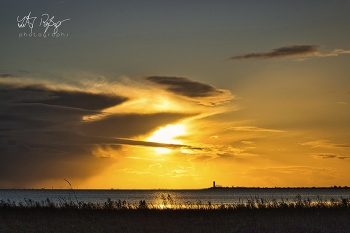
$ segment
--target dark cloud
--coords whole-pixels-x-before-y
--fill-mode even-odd
[[[350,145],[342,144],[337,144],[334,146],[338,147],[345,148],[350,148]]]
[[[7,183],[12,187],[27,187],[44,180],[60,179],[64,178],[75,179],[82,179],[91,176],[100,172],[111,164],[111,162],[99,159],[91,155],[90,149],[77,145],[65,145],[65,147],[52,145],[49,147],[34,147],[20,144],[16,146],[0,146],[1,159],[0,168],[0,187]]]
[[[129,138],[149,133],[160,126],[174,122],[189,116],[188,114],[166,113],[142,114],[111,114],[107,115],[101,110],[105,108],[114,106],[128,100],[123,97],[99,93],[92,93],[80,91],[58,90],[53,90],[40,85],[34,86],[13,86],[0,84],[0,188],[27,187],[44,180],[61,179],[83,179],[97,174],[113,164],[112,160],[117,158],[110,157],[107,152],[120,153],[121,145],[143,146],[152,147],[184,148],[197,149],[184,145],[176,145],[134,140]],[[99,155],[94,153],[95,148],[99,148],[106,153]],[[85,118],[91,119],[85,122]]]
[[[166,90],[167,90],[173,93],[184,96],[193,98],[200,97],[204,97],[217,96],[223,94],[224,92],[211,85],[207,84],[187,78],[181,77],[158,76],[148,76],[150,77],[145,77],[145,79],[154,83],[166,86]]]
[[[235,156],[228,153],[217,153],[217,155],[221,158],[234,158]]]
[[[88,142],[93,142],[93,140],[89,140],[75,131],[66,129],[53,129],[49,128],[43,129],[37,129],[35,126],[24,129],[15,127],[10,130],[0,133],[0,157],[2,162],[0,164],[0,178],[1,182],[10,183],[17,185],[23,185],[25,187],[36,182],[47,179],[62,179],[63,177],[78,178],[83,178],[100,171],[108,164],[91,156],[90,148],[85,144]]]
[[[34,123],[36,127],[40,127],[40,124],[44,125],[48,124],[52,124],[55,122],[59,124],[68,123],[74,121],[80,121],[82,117],[99,113],[100,112],[74,108],[64,107],[60,106],[56,106],[41,104],[8,104],[0,106],[0,128],[5,127],[7,123],[11,125],[11,122],[18,124],[17,127],[26,128],[26,125],[31,128]]]
[[[154,114],[118,114],[105,117],[96,121],[85,122],[80,125],[79,129],[83,132],[89,134],[93,134],[97,136],[114,137],[132,137],[144,134],[156,128],[161,125],[168,124],[192,115],[187,114],[166,113],[158,113]]]
[[[13,185],[8,187],[27,187],[36,182],[44,180],[68,178],[71,179],[84,179],[90,176],[96,175],[114,163],[108,155],[104,154],[95,155],[93,151],[96,147],[107,148],[115,153],[120,153],[121,145],[125,145],[149,147],[163,147],[175,149],[198,149],[183,145],[177,145],[143,141],[124,138],[110,137],[111,135],[115,135],[123,137],[144,134],[154,129],[150,126],[137,128],[137,126],[147,125],[148,120],[154,122],[152,127],[157,127],[156,121],[159,120],[164,124],[180,118],[163,114],[147,115],[144,120],[141,114],[133,119],[142,122],[133,126],[136,121],[127,122],[127,121],[120,122],[114,121],[116,125],[111,128],[116,129],[120,128],[124,129],[114,134],[109,130],[104,134],[102,129],[96,128],[96,134],[90,124],[89,126],[90,131],[82,132],[78,130],[86,123],[75,120],[73,116],[69,122],[62,122],[58,119],[50,119],[48,122],[36,121],[24,117],[11,120],[13,124],[0,132],[0,187],[4,188],[3,184],[7,183]],[[123,124],[125,124],[130,127],[130,133],[128,130]],[[22,124],[23,119],[27,122]],[[132,116],[128,115],[125,119]]]
[[[274,49],[273,50],[269,52],[259,53],[251,53],[242,55],[234,56],[227,59],[229,60],[233,60],[252,59],[266,59],[283,58],[299,56],[302,57],[313,55],[318,53],[318,50],[317,50],[319,46],[313,45],[293,45],[291,46],[287,46]]]
[[[49,100],[43,100],[42,103],[53,105],[58,105],[70,107],[86,109],[93,110],[100,110],[120,104],[126,101],[128,99],[123,97],[110,95],[79,92],[56,91],[51,94],[53,98]]]
[[[213,158],[212,156],[206,155],[198,155],[195,157],[190,159],[190,161],[198,162],[202,162],[212,160]]]
[[[189,145],[176,144],[160,143],[156,142],[152,142],[136,140],[119,138],[115,138],[117,139],[111,140],[111,142],[120,144],[121,145],[130,145],[137,146],[150,147],[154,147],[159,148],[157,147],[172,149],[183,149],[198,150],[202,150],[202,148],[198,147],[189,146]],[[116,146],[118,145],[112,144],[108,144],[108,146],[112,145]]]
[[[18,70],[18,72],[25,73],[32,73],[26,70]]]
[[[8,86],[2,85],[0,88],[0,100],[10,102],[8,101],[19,103],[39,103],[51,105],[61,106],[91,110],[100,110],[120,104],[128,100],[127,98],[115,95],[104,94],[98,93],[94,93],[79,91],[57,90],[53,90],[41,85],[23,86],[22,87],[16,86],[6,85]]]
[[[14,77],[19,77],[16,75],[11,74],[7,73],[3,73],[5,74],[0,74],[0,77],[4,78],[8,78],[11,77],[9,78]]]
[[[312,156],[317,159],[338,159],[342,160],[346,159],[350,159],[350,156],[344,156],[336,154],[325,153],[322,153],[318,154],[313,154]]]

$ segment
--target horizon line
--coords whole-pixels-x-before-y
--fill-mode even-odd
[[[333,186],[298,186],[300,187],[295,186],[279,187],[280,186],[266,187],[240,186],[222,187],[224,186],[218,187],[194,188],[78,188],[80,187],[74,188],[44,188],[46,187],[38,188],[0,188],[0,190],[73,190],[119,190],[123,191],[142,190],[146,191],[151,190],[151,191],[158,190],[160,191],[165,190],[198,190],[219,189],[345,189],[350,188],[349,186],[338,186]]]

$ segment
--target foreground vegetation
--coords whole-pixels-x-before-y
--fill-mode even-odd
[[[350,198],[345,198],[326,200],[319,198],[315,201],[297,196],[293,201],[281,201],[251,198],[243,202],[228,204],[218,204],[214,205],[209,202],[204,204],[200,201],[196,203],[184,203],[178,204],[169,195],[160,197],[161,203],[157,205],[148,204],[143,199],[138,203],[130,204],[125,201],[108,199],[105,203],[100,204],[79,202],[78,199],[69,201],[61,200],[57,203],[47,200],[40,202],[26,200],[22,203],[0,200],[0,232],[349,232],[350,226]]]

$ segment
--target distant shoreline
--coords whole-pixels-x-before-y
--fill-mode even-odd
[[[346,186],[332,186],[330,187],[210,187],[206,189],[350,189],[350,187]]]
[[[81,189],[77,188],[73,190],[89,191],[95,191],[93,190],[100,191],[134,191],[132,190],[139,191],[183,191],[190,190],[188,191],[213,190],[217,190],[238,189],[350,189],[350,187],[346,186],[333,186],[329,187],[211,187],[207,188],[191,189],[162,189],[164,188],[156,189],[124,189],[120,188],[100,189]],[[54,188],[5,188],[1,189],[0,190],[37,190],[54,191],[63,190],[61,191],[68,190],[72,190],[71,188],[60,188],[62,189]]]

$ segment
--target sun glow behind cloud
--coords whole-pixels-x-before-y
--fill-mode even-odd
[[[148,138],[147,137],[147,141],[154,142],[170,144],[182,144],[181,140],[175,138],[185,134],[185,129],[184,125],[180,124],[176,124],[174,125],[169,125],[160,128],[156,131]],[[171,150],[167,148],[155,148],[154,150],[158,153],[162,154],[171,152]]]

